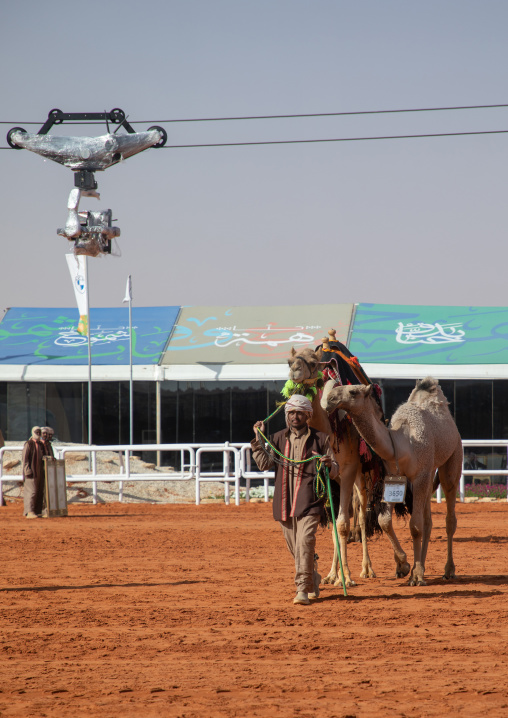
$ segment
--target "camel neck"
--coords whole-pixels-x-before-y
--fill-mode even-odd
[[[363,412],[356,414],[351,414],[353,422],[361,436],[372,449],[385,461],[389,461],[394,459],[394,447],[387,427],[371,412]]]

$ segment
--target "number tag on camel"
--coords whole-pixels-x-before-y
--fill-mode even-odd
[[[386,476],[384,480],[383,501],[387,503],[403,503],[405,498],[407,483],[407,478],[404,476],[395,476]]]

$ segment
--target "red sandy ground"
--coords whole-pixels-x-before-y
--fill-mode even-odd
[[[385,537],[369,542],[377,579],[360,579],[345,599],[341,588],[324,586],[319,600],[309,606],[293,606],[293,565],[268,505],[111,505],[71,507],[69,518],[29,521],[22,518],[19,504],[0,509],[2,548],[0,567],[0,716],[183,716],[337,717],[356,716],[508,716],[507,667],[508,625],[508,503],[459,505],[455,552],[458,579],[450,583],[441,579],[446,551],[444,505],[433,505],[434,528],[427,560],[427,587],[409,587],[406,580],[394,579],[394,564]],[[318,534],[321,574],[326,575],[331,559],[331,530]],[[356,578],[360,570],[361,546],[349,545],[350,564]],[[409,527],[399,522],[397,532],[409,550]]]

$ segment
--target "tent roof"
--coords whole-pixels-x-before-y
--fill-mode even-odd
[[[287,378],[287,358],[290,348],[316,347],[329,327],[336,327],[338,338],[349,346],[371,377],[417,379],[429,374],[442,379],[508,379],[508,307],[461,307],[359,304],[338,304],[283,307],[133,307],[133,375],[135,380],[224,381],[282,380]],[[77,333],[78,311],[74,309],[13,308],[8,310],[0,324],[0,381],[86,381],[88,377],[88,351],[86,339]],[[91,310],[92,358],[92,380],[127,380],[129,376],[128,308]]]

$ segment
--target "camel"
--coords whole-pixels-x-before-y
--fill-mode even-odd
[[[368,444],[384,461],[389,474],[403,474],[411,482],[413,491],[413,510],[409,524],[413,541],[414,561],[412,570],[393,530],[392,521],[393,504],[387,504],[386,510],[377,519],[392,544],[396,566],[396,577],[404,577],[410,573],[409,586],[426,586],[424,575],[427,551],[432,528],[431,507],[431,495],[440,483],[445,494],[447,507],[446,529],[447,535],[447,558],[444,574],[445,579],[455,578],[452,545],[457,523],[455,512],[456,495],[462,469],[463,453],[460,435],[448,407],[448,403],[437,380],[429,377],[418,381],[407,402],[401,405],[393,415],[389,428],[381,421],[381,411],[373,396],[371,386],[343,386],[332,389],[322,400],[323,407],[327,412],[339,407],[347,411],[358,431]]]
[[[351,576],[347,561],[347,545],[350,532],[350,503],[354,486],[360,503],[359,518],[363,549],[361,578],[376,578],[367,549],[366,530],[367,489],[365,479],[362,473],[359,452],[359,434],[353,426],[345,435],[339,446],[326,411],[322,408],[318,391],[313,389],[319,378],[320,356],[310,349],[304,349],[297,353],[293,347],[288,361],[290,369],[289,376],[294,383],[300,385],[296,392],[302,394],[308,390],[307,396],[312,395],[313,416],[310,425],[317,430],[327,434],[330,438],[330,443],[339,466],[340,478],[340,504],[336,520],[345,582],[347,587],[356,585]],[[330,572],[323,582],[327,584],[343,585],[338,570],[338,556],[334,538],[334,556]],[[327,396],[334,385],[334,381],[328,381],[323,388],[323,397]]]

